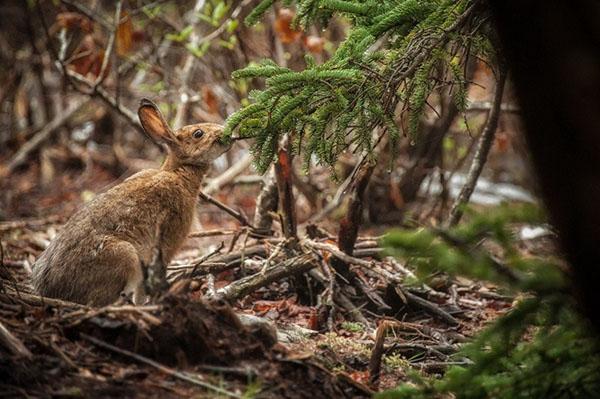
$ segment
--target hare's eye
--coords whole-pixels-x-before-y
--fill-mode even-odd
[[[200,129],[198,129],[194,131],[193,134],[192,134],[195,139],[199,139],[203,137],[204,133],[204,131]]]

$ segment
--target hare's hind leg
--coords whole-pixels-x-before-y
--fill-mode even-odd
[[[139,258],[136,249],[131,243],[124,241],[114,241],[106,244],[102,253],[96,260],[98,268],[101,272],[96,276],[95,287],[90,301],[92,305],[101,306],[111,304],[119,298],[122,293],[129,296],[133,295],[133,301],[137,304],[143,301],[143,275]]]
[[[122,292],[124,294],[128,297],[131,297],[134,304],[136,305],[140,305],[144,303],[146,299],[145,291],[144,286],[144,278],[141,266],[139,262],[136,264],[131,264],[131,273],[129,279]]]

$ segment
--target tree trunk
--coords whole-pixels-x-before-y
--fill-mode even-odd
[[[600,152],[600,24],[600,3],[596,1],[562,2],[549,2],[530,0],[489,1],[506,58],[513,74],[516,90],[522,108],[527,140],[551,220],[560,233],[561,244],[572,267],[577,297],[596,327],[600,329],[600,308],[594,305],[600,285],[600,170],[598,163]]]

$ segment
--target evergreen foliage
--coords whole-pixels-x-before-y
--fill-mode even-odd
[[[464,71],[468,54],[485,54],[487,40],[481,32],[484,20],[475,0],[298,0],[284,1],[284,5],[295,4],[297,12],[295,23],[305,28],[314,23],[326,24],[334,15],[345,17],[352,25],[348,35],[328,61],[318,65],[307,55],[306,70],[296,71],[281,67],[269,59],[233,73],[236,79],[265,78],[265,89],[250,93],[251,104],[231,116],[226,123],[226,135],[231,135],[236,128],[240,136],[256,138],[252,148],[258,169],[263,172],[273,161],[278,140],[283,134],[291,133],[296,153],[302,152],[307,166],[313,154],[320,163],[332,165],[343,151],[350,149],[356,152],[370,154],[378,139],[377,131],[389,134],[392,150],[403,133],[415,140],[420,118],[427,105],[428,96],[434,91],[449,87],[454,100],[461,110],[466,106]],[[273,5],[274,0],[263,0],[246,19],[246,23],[253,24]],[[408,116],[407,129],[402,129],[397,122],[400,112],[406,112]]]
[[[449,231],[394,231],[385,240],[393,254],[407,258],[417,266],[423,277],[433,270],[465,275],[494,282],[520,299],[514,308],[481,333],[456,356],[469,359],[474,363],[468,367],[453,366],[441,380],[427,379],[413,375],[415,385],[404,384],[394,390],[379,394],[380,398],[429,398],[452,392],[458,398],[596,398],[600,389],[600,354],[596,336],[586,322],[579,317],[564,273],[552,259],[526,258],[517,254],[514,239],[507,226],[514,222],[536,222],[541,220],[539,212],[529,206],[515,209],[502,207],[494,213],[474,216],[472,221]],[[505,253],[502,265],[477,244],[485,237],[500,245]],[[517,271],[510,275],[507,270]]]

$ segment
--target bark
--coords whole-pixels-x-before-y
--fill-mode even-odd
[[[292,158],[285,144],[278,150],[278,159],[275,165],[275,172],[279,196],[280,210],[282,217],[282,230],[286,238],[293,238],[297,237],[297,227],[295,211],[295,205],[293,192],[292,171]]]
[[[257,230],[268,235],[272,228],[272,218],[271,213],[277,210],[279,199],[276,179],[274,169],[271,169],[265,177],[263,182],[263,186],[257,200],[256,209],[253,224]]]
[[[348,208],[346,213],[341,221],[338,236],[338,248],[345,254],[352,255],[358,234],[358,231],[362,222],[362,217],[365,192],[376,164],[375,162],[365,162],[360,168],[351,187],[351,194],[348,199]],[[342,276],[347,281],[352,283],[356,278],[355,274],[351,272],[347,263],[342,259],[338,257],[331,258],[331,264],[338,274]]]

